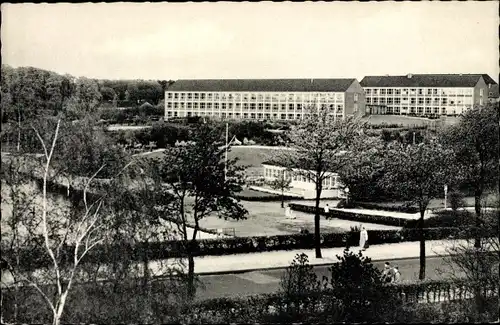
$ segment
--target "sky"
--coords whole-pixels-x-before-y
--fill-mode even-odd
[[[499,68],[499,29],[498,2],[454,2],[370,2],[364,3],[334,2],[275,3],[271,2],[155,3],[43,4],[2,4],[2,62],[14,67],[31,66],[77,76],[110,79],[174,79],[263,78],[362,78],[367,75],[399,75],[425,73],[487,73],[498,82]]]

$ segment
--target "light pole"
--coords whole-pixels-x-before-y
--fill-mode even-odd
[[[349,203],[349,189],[347,186],[344,191],[345,191],[346,195],[346,205],[350,204]]]
[[[226,140],[225,149],[225,154],[224,173],[224,179],[225,183],[227,179],[227,168],[228,152],[228,148],[235,138],[235,136],[232,137],[231,141],[228,142],[228,123],[226,123],[226,127],[225,142]]]

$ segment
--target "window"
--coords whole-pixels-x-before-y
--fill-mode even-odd
[[[192,107],[192,103],[187,103],[187,109],[191,109]]]
[[[200,95],[200,99],[203,100],[205,100],[206,94],[205,93],[201,93]]]
[[[385,105],[386,103],[386,98],[382,98],[384,97],[380,98],[379,97],[379,102],[381,105]]]
[[[415,104],[416,102],[416,98],[412,98],[414,97],[410,98],[410,104]]]
[[[378,89],[373,89],[373,95],[378,95]]]
[[[385,95],[386,93],[386,89],[380,89],[380,95]]]
[[[484,94],[484,89],[480,89],[480,96],[483,96]],[[481,103],[481,105],[482,105],[482,104]]]
[[[208,93],[206,97],[207,100],[210,101],[212,100],[212,94],[210,93]]]
[[[267,103],[265,105],[265,109],[268,110],[270,110],[271,106],[271,104]]]
[[[427,97],[426,99],[425,97],[425,103],[426,105],[430,105],[431,103],[431,98]]]
[[[357,102],[358,100],[358,95],[359,97],[358,93],[355,93],[354,96],[354,101]]]
[[[358,112],[358,103],[354,103],[354,112]]]
[[[372,92],[371,89],[365,89],[366,96],[367,95],[371,95]]]
[[[246,118],[244,119],[248,118],[248,113],[243,113],[243,118]]]
[[[293,118],[294,120],[294,114],[288,114],[288,119],[292,120]]]
[[[393,89],[387,89],[387,93],[388,95],[392,95],[393,93]]]
[[[168,99],[172,99],[173,98],[173,94],[172,93],[168,93],[167,97]]]
[[[289,104],[288,106],[288,110],[293,110],[294,108],[294,104]]]
[[[187,99],[190,100],[192,99],[192,94],[190,93],[187,94]]]
[[[420,88],[418,90],[418,95],[423,95],[423,90],[424,89]]]
[[[256,108],[256,104],[255,103],[251,103],[250,105],[250,109],[253,110],[257,109]]]
[[[185,93],[181,93],[180,95],[180,99],[183,100],[185,99]]]
[[[398,97],[394,98],[394,103],[396,104],[400,104],[401,102],[401,98],[396,98]]]
[[[281,104],[281,110],[286,110],[286,104]]]
[[[387,98],[387,103],[388,105],[392,105],[393,103],[393,98]]]
[[[205,109],[205,103],[200,103],[200,109],[203,109],[201,110]]]
[[[423,105],[424,101],[424,98],[420,97],[418,99],[418,103],[419,105]]]
[[[285,120],[286,118],[286,114],[281,114],[280,117],[281,119]]]
[[[483,105],[483,100],[484,99],[480,98],[479,103],[479,105]]]
[[[366,99],[366,104],[371,104],[371,99],[372,98],[368,97]]]
[[[258,105],[258,109],[260,110],[264,110],[263,109],[264,104],[263,103],[259,103]]]
[[[400,95],[401,93],[401,89],[395,89],[395,93],[396,95]]]

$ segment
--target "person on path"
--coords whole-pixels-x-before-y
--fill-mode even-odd
[[[285,218],[288,219],[295,219],[295,218],[292,213],[292,211],[290,205],[287,205],[285,209]]]
[[[324,212],[326,216],[328,216],[330,211],[329,209],[329,205],[327,203],[326,206],[324,208]]]
[[[361,227],[360,235],[360,239],[359,244],[360,250],[366,250],[367,246],[368,237],[368,233],[365,227]]]
[[[386,262],[384,266],[384,269],[381,278],[382,282],[387,283],[391,283],[393,280],[394,270],[391,266],[389,262]]]
[[[399,270],[398,266],[394,266],[393,271],[394,269],[393,277],[393,281],[391,282],[397,283],[401,281],[401,274]]]

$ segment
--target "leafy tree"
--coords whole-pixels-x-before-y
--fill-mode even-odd
[[[499,103],[491,103],[483,107],[476,107],[468,111],[463,115],[458,123],[447,128],[441,134],[441,138],[443,142],[452,149],[453,158],[453,162],[457,167],[457,173],[460,177],[462,185],[473,189],[475,199],[476,227],[479,227],[482,221],[481,212],[481,202],[484,192],[493,188],[499,184],[499,117]],[[479,236],[475,241],[475,247],[481,247]]]
[[[72,110],[74,115],[79,118],[88,114],[94,114],[99,106],[101,102],[102,98],[97,82],[95,80],[82,77],[76,80],[75,87],[75,94],[73,98],[73,103],[67,107]]]
[[[290,189],[291,187],[290,185],[292,180],[288,173],[286,172],[281,171],[278,175],[274,180],[269,182],[269,185],[275,190],[279,190],[281,193],[281,207],[284,208],[284,192]]]
[[[246,210],[240,205],[239,200],[235,198],[234,194],[240,191],[243,183],[242,168],[235,166],[236,160],[224,162],[225,148],[219,140],[222,130],[207,124],[193,131],[190,142],[183,145],[167,147],[162,157],[157,163],[160,167],[159,175],[168,188],[174,194],[175,199],[170,208],[172,216],[166,219],[175,223],[181,237],[186,243],[185,252],[188,259],[188,295],[194,298],[195,290],[194,265],[194,254],[197,243],[197,237],[200,230],[200,220],[214,214],[225,219],[229,218],[237,220],[245,218]]]
[[[316,258],[321,258],[320,223],[320,215],[319,206],[322,190],[322,185],[325,179],[329,177],[328,172],[335,172],[341,169],[349,161],[348,156],[344,154],[355,142],[357,137],[361,134],[362,124],[358,118],[350,117],[343,119],[336,119],[324,108],[319,109],[312,107],[305,118],[297,125],[290,129],[288,136],[289,140],[288,144],[291,150],[282,150],[278,156],[272,159],[272,162],[283,167],[292,169],[294,173],[304,176],[315,185],[316,196],[315,201],[315,240]]]
[[[430,200],[442,196],[444,185],[449,182],[453,174],[449,150],[436,142],[430,143],[423,143],[416,145],[405,145],[394,143],[388,146],[384,153],[384,168],[385,172],[380,181],[380,185],[389,193],[408,201],[408,204],[416,204],[420,212],[419,226],[420,232],[420,266],[419,279],[423,280],[425,277],[425,246],[424,223],[424,215]]]

